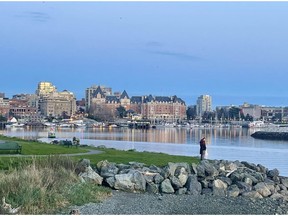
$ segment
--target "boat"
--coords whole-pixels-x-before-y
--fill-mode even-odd
[[[50,127],[48,133],[48,138],[56,138],[55,129],[55,127]]]

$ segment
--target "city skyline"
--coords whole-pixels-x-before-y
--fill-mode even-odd
[[[288,90],[286,86],[288,64],[286,58],[288,29],[286,25],[288,2],[51,2],[0,2],[0,25],[3,31],[0,41],[0,68],[2,81],[0,91],[5,93],[7,97],[21,93],[34,93],[40,81],[52,82],[59,91],[66,89],[74,93],[78,99],[84,98],[85,89],[93,85],[103,85],[111,87],[115,91],[127,91],[129,96],[148,95],[176,95],[184,100],[187,106],[194,104],[200,95],[210,94],[213,99],[213,107],[224,105],[239,105],[245,102],[270,106],[288,106]]]

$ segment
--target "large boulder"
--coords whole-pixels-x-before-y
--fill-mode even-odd
[[[202,160],[198,165],[196,169],[197,169],[197,175],[201,177],[205,177],[207,176],[212,177],[212,178],[217,176],[219,173],[219,171],[214,167],[212,163],[211,163],[207,160]]]
[[[213,181],[212,192],[213,190],[213,195],[220,196],[226,196],[227,194],[227,184],[219,179],[215,179],[217,180]]]
[[[105,178],[112,177],[113,177],[118,173],[119,169],[116,165],[117,164],[109,162],[106,160],[102,161],[101,161],[97,163],[97,168],[99,171],[101,176]]]
[[[187,189],[187,194],[198,195],[200,195],[202,190],[202,187],[200,182],[198,182],[197,177],[196,175],[189,175],[186,183],[185,186]]]
[[[83,181],[87,182],[91,182],[95,183],[99,185],[102,185],[103,179],[98,173],[96,173],[90,166],[86,168],[84,172],[80,172],[78,175],[81,179]]]
[[[162,193],[166,193],[170,194],[175,192],[175,191],[172,185],[170,180],[169,179],[165,179],[160,185],[160,188]]]
[[[272,194],[271,193],[271,192],[267,186],[266,183],[262,182],[259,183],[254,186],[255,191],[257,191],[260,195],[261,193],[262,197],[267,197]]]
[[[240,194],[240,190],[237,185],[233,184],[234,185],[229,186],[227,192],[227,196],[230,197],[236,197]]]
[[[167,166],[164,168],[166,175],[165,177],[173,176],[175,175],[175,171],[177,170],[178,167],[178,169],[182,167],[186,170],[186,172],[190,174],[191,172],[190,167],[188,163],[173,163],[169,162]]]
[[[117,189],[124,191],[131,192],[144,192],[146,189],[146,182],[144,177],[140,172],[135,170],[136,171],[132,171],[126,174],[119,174],[115,175],[115,181],[114,188]]]
[[[186,183],[188,178],[188,176],[189,174],[187,170],[183,167],[178,167],[177,169],[176,167],[175,174],[175,178],[176,176],[179,180],[182,188]]]

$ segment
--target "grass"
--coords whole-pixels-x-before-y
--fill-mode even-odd
[[[6,202],[12,205],[13,208],[21,206],[20,212],[17,214],[56,214],[60,209],[64,209],[72,205],[82,205],[89,202],[98,202],[111,195],[111,190],[94,184],[86,183],[81,183],[74,171],[75,167],[75,161],[63,156],[47,156],[49,157],[35,158],[32,159],[32,163],[22,164],[9,173],[5,172],[0,172],[0,194],[6,198]],[[5,210],[0,209],[0,214],[6,214]]]
[[[166,165],[170,162],[177,162],[198,163],[199,159],[194,157],[180,156],[175,156],[162,153],[144,152],[138,152],[133,149],[126,151],[113,149],[89,147],[69,148],[57,145],[47,144],[35,141],[28,141],[17,138],[4,137],[0,135],[0,140],[7,141],[18,141],[22,146],[22,155],[35,155],[30,157],[16,157],[12,155],[9,157],[0,157],[0,187],[0,200],[4,195],[6,202],[10,204],[14,207],[22,206],[20,214],[52,214],[59,213],[59,211],[73,205],[82,205],[91,202],[98,202],[111,195],[111,190],[107,188],[87,183],[80,183],[74,171],[76,163],[82,158],[90,159],[92,168],[99,162],[103,160],[108,160],[109,162],[122,163],[126,164],[133,161],[144,163],[148,166],[152,164],[161,167]],[[86,152],[92,149],[102,150],[101,154],[74,156],[61,156],[56,154],[64,154]],[[5,214],[6,212],[0,208],[0,214]],[[48,155],[42,157],[39,155]]]
[[[15,141],[22,145],[22,155],[40,155],[59,154],[64,154],[81,153],[88,152],[89,150],[81,148],[71,147],[69,148],[65,146],[55,145],[50,144],[36,141],[29,141],[18,138],[12,137],[6,137],[2,135],[0,135],[0,140],[5,141]],[[5,154],[8,152],[6,151],[1,151],[0,149],[0,154]]]
[[[168,164],[168,162],[172,162],[176,163],[177,162],[198,163],[199,159],[195,157],[181,156],[170,155],[162,153],[145,152],[127,151],[111,149],[101,148],[95,148],[102,151],[104,153],[100,154],[90,155],[75,156],[74,158],[80,159],[85,158],[90,160],[92,164],[96,164],[100,161],[104,160],[108,160],[109,162],[122,163],[126,164],[129,162],[135,161],[143,163],[149,166],[149,165],[164,166]]]

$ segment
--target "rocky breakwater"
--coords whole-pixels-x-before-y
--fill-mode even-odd
[[[241,196],[256,199],[270,197],[287,203],[288,199],[288,177],[280,176],[278,169],[269,170],[260,164],[256,165],[252,163],[235,161],[217,160],[212,161],[204,160],[198,164],[178,163],[169,163],[164,167],[159,167],[152,165],[148,167],[143,163],[131,162],[128,164],[117,164],[106,161],[99,162],[93,170],[88,159],[83,159],[78,164],[76,168],[76,172],[83,181],[92,181],[100,185],[107,186],[113,189],[129,192],[146,192],[156,194],[172,194],[211,195],[227,197],[237,197]]]
[[[288,132],[278,131],[258,131],[250,135],[254,138],[260,139],[275,140],[288,140]]]

